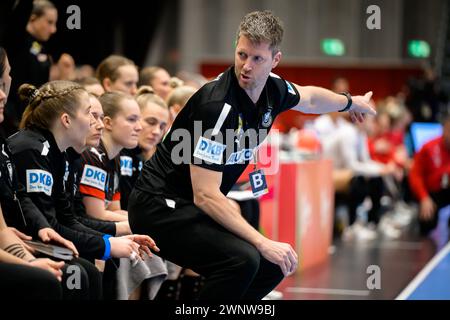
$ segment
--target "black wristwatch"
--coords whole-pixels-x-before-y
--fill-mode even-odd
[[[341,92],[343,93],[338,93],[345,96],[346,96],[348,100],[348,102],[345,108],[341,110],[338,111],[341,112],[345,112],[349,110],[352,104],[352,99],[351,95],[347,92]]]

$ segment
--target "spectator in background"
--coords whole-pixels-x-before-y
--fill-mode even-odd
[[[376,238],[377,234],[375,230],[381,216],[381,208],[380,201],[384,188],[382,176],[392,174],[396,168],[391,165],[386,165],[372,160],[369,154],[366,124],[355,124],[350,122],[346,114],[334,112],[317,117],[314,123],[314,129],[318,134],[322,144],[324,157],[333,160],[333,175],[336,191],[336,204],[342,203],[347,206],[349,216],[348,225],[343,231],[342,235],[344,240],[358,239],[363,240],[371,240]],[[357,221],[357,210],[367,197],[371,198],[372,205],[368,212],[367,225]],[[349,83],[345,78],[339,77],[333,81],[332,91],[337,92],[349,92]],[[394,230],[389,229],[388,233],[399,235]]]
[[[56,32],[56,24],[58,17],[58,13],[56,7],[49,0],[37,0],[33,1],[19,1],[12,13],[7,28],[5,46],[9,54],[12,70],[11,75],[13,79],[11,87],[12,94],[6,107],[4,127],[4,134],[8,136],[17,130],[25,107],[16,94],[20,85],[24,83],[29,83],[38,87],[49,81],[51,63],[51,58],[43,44],[49,40],[52,35]]]
[[[209,81],[206,78],[200,74],[186,71],[181,71],[177,73],[177,77],[181,80],[183,81],[185,86],[190,86],[198,90],[199,89]]]
[[[176,88],[184,85],[184,82],[180,79],[176,77],[171,77],[169,83],[169,84],[172,89],[172,90]]]
[[[139,86],[151,86],[156,94],[164,100],[166,100],[168,96],[172,89],[170,82],[171,78],[168,72],[164,69],[160,67],[156,66],[148,67],[141,70],[139,77]]]
[[[441,113],[445,111],[446,106],[448,102],[448,94],[441,88],[440,83],[435,72],[430,66],[426,68],[424,68],[422,77],[408,81],[408,92],[405,103],[411,113],[414,122],[437,122]]]
[[[349,92],[350,87],[349,83],[347,79],[343,77],[336,77],[333,81],[331,90],[336,93]]]
[[[314,128],[319,135],[323,148],[323,153],[324,157],[333,160],[334,172],[335,183],[342,186],[337,188],[336,203],[342,202],[347,205],[349,213],[349,221],[348,226],[343,233],[343,239],[348,240],[355,238],[365,240],[370,240],[376,238],[376,234],[374,228],[378,224],[380,217],[380,200],[383,193],[383,180],[380,178],[384,175],[392,174],[395,168],[372,160],[368,151],[367,136],[362,125],[357,126],[349,122],[342,114],[333,113],[328,115],[323,115],[317,118],[314,123]],[[368,213],[368,226],[357,222],[357,209],[363,202],[368,195],[371,199],[372,205]],[[345,179],[345,183],[339,180]]]
[[[384,104],[379,105],[379,110],[372,127],[368,132],[369,140],[369,150],[371,158],[376,161],[384,164],[394,166],[396,169],[391,176],[385,178],[385,182],[389,190],[389,194],[395,201],[396,211],[398,211],[398,205],[407,205],[404,201],[409,199],[409,189],[406,177],[411,165],[407,149],[404,142],[405,140],[406,128],[409,124],[408,115],[408,111],[397,102],[395,98],[389,97]]]
[[[183,85],[174,89],[169,95],[167,99],[167,104],[169,108],[170,117],[168,123],[168,128],[170,128],[177,115],[184,107],[188,101],[197,90],[192,87]]]
[[[50,70],[50,81],[57,80],[67,80],[72,81],[76,80],[76,68],[74,59],[71,55],[67,53],[63,53],[56,64],[53,64]]]
[[[426,235],[437,226],[439,210],[450,204],[450,122],[450,114],[446,114],[443,123],[443,132],[442,136],[426,143],[414,157],[413,164],[410,173],[409,179],[411,188],[420,203],[420,212],[419,216],[420,230],[422,235]]]
[[[96,97],[100,97],[105,91],[103,87],[98,79],[94,77],[86,77],[88,78],[83,78],[78,81],[77,82],[86,89],[87,92],[92,94],[96,96]]]
[[[137,93],[137,85],[139,77],[137,66],[129,59],[122,56],[112,55],[102,61],[97,68],[96,72],[96,76],[106,92],[117,91],[123,92],[133,96]]]
[[[88,64],[83,64],[85,65],[78,66],[75,71],[76,73],[76,78],[78,81],[82,79],[93,77],[95,77],[95,70],[92,66]]]

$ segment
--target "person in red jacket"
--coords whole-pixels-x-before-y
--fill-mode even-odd
[[[430,141],[424,145],[414,157],[412,168],[410,172],[410,185],[412,190],[420,202],[420,213],[419,218],[421,234],[426,235],[437,226],[439,209],[450,205],[450,186],[449,182],[450,172],[450,113],[445,118],[443,124],[443,132],[442,136]]]

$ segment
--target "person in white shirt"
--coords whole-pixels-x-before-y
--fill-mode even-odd
[[[336,187],[336,202],[338,203],[343,201],[347,206],[349,214],[349,221],[348,226],[343,234],[344,240],[355,237],[366,239],[373,239],[377,236],[372,227],[377,225],[380,219],[380,200],[383,193],[383,183],[382,176],[393,173],[394,168],[372,160],[369,154],[367,142],[367,137],[363,125],[351,123],[344,114],[335,112],[318,117],[313,124],[313,128],[318,134],[322,144],[323,153],[323,157],[333,160],[333,165],[335,173],[335,177],[347,177],[343,187]],[[372,207],[368,212],[368,223],[372,228],[367,227],[355,222],[357,219],[357,209],[369,195],[372,203]]]

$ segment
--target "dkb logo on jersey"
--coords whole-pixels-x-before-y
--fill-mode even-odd
[[[26,170],[26,176],[27,192],[43,192],[49,196],[51,196],[52,192],[53,180],[52,174],[46,171],[37,169],[31,170]]]
[[[94,166],[90,165],[85,165],[84,168],[80,184],[88,185],[89,186],[94,187],[103,191],[105,190],[105,183],[107,174],[106,171]]]
[[[133,161],[131,157],[127,156],[120,156],[120,161],[121,175],[124,176],[132,176],[133,172],[133,166],[132,168],[133,162]]]
[[[256,198],[267,193],[268,191],[265,175],[262,169],[253,172],[249,174],[250,181],[253,194]]]
[[[207,139],[201,136],[196,147],[193,155],[197,158],[216,164],[222,164],[222,155],[226,147],[226,146],[220,143]]]

